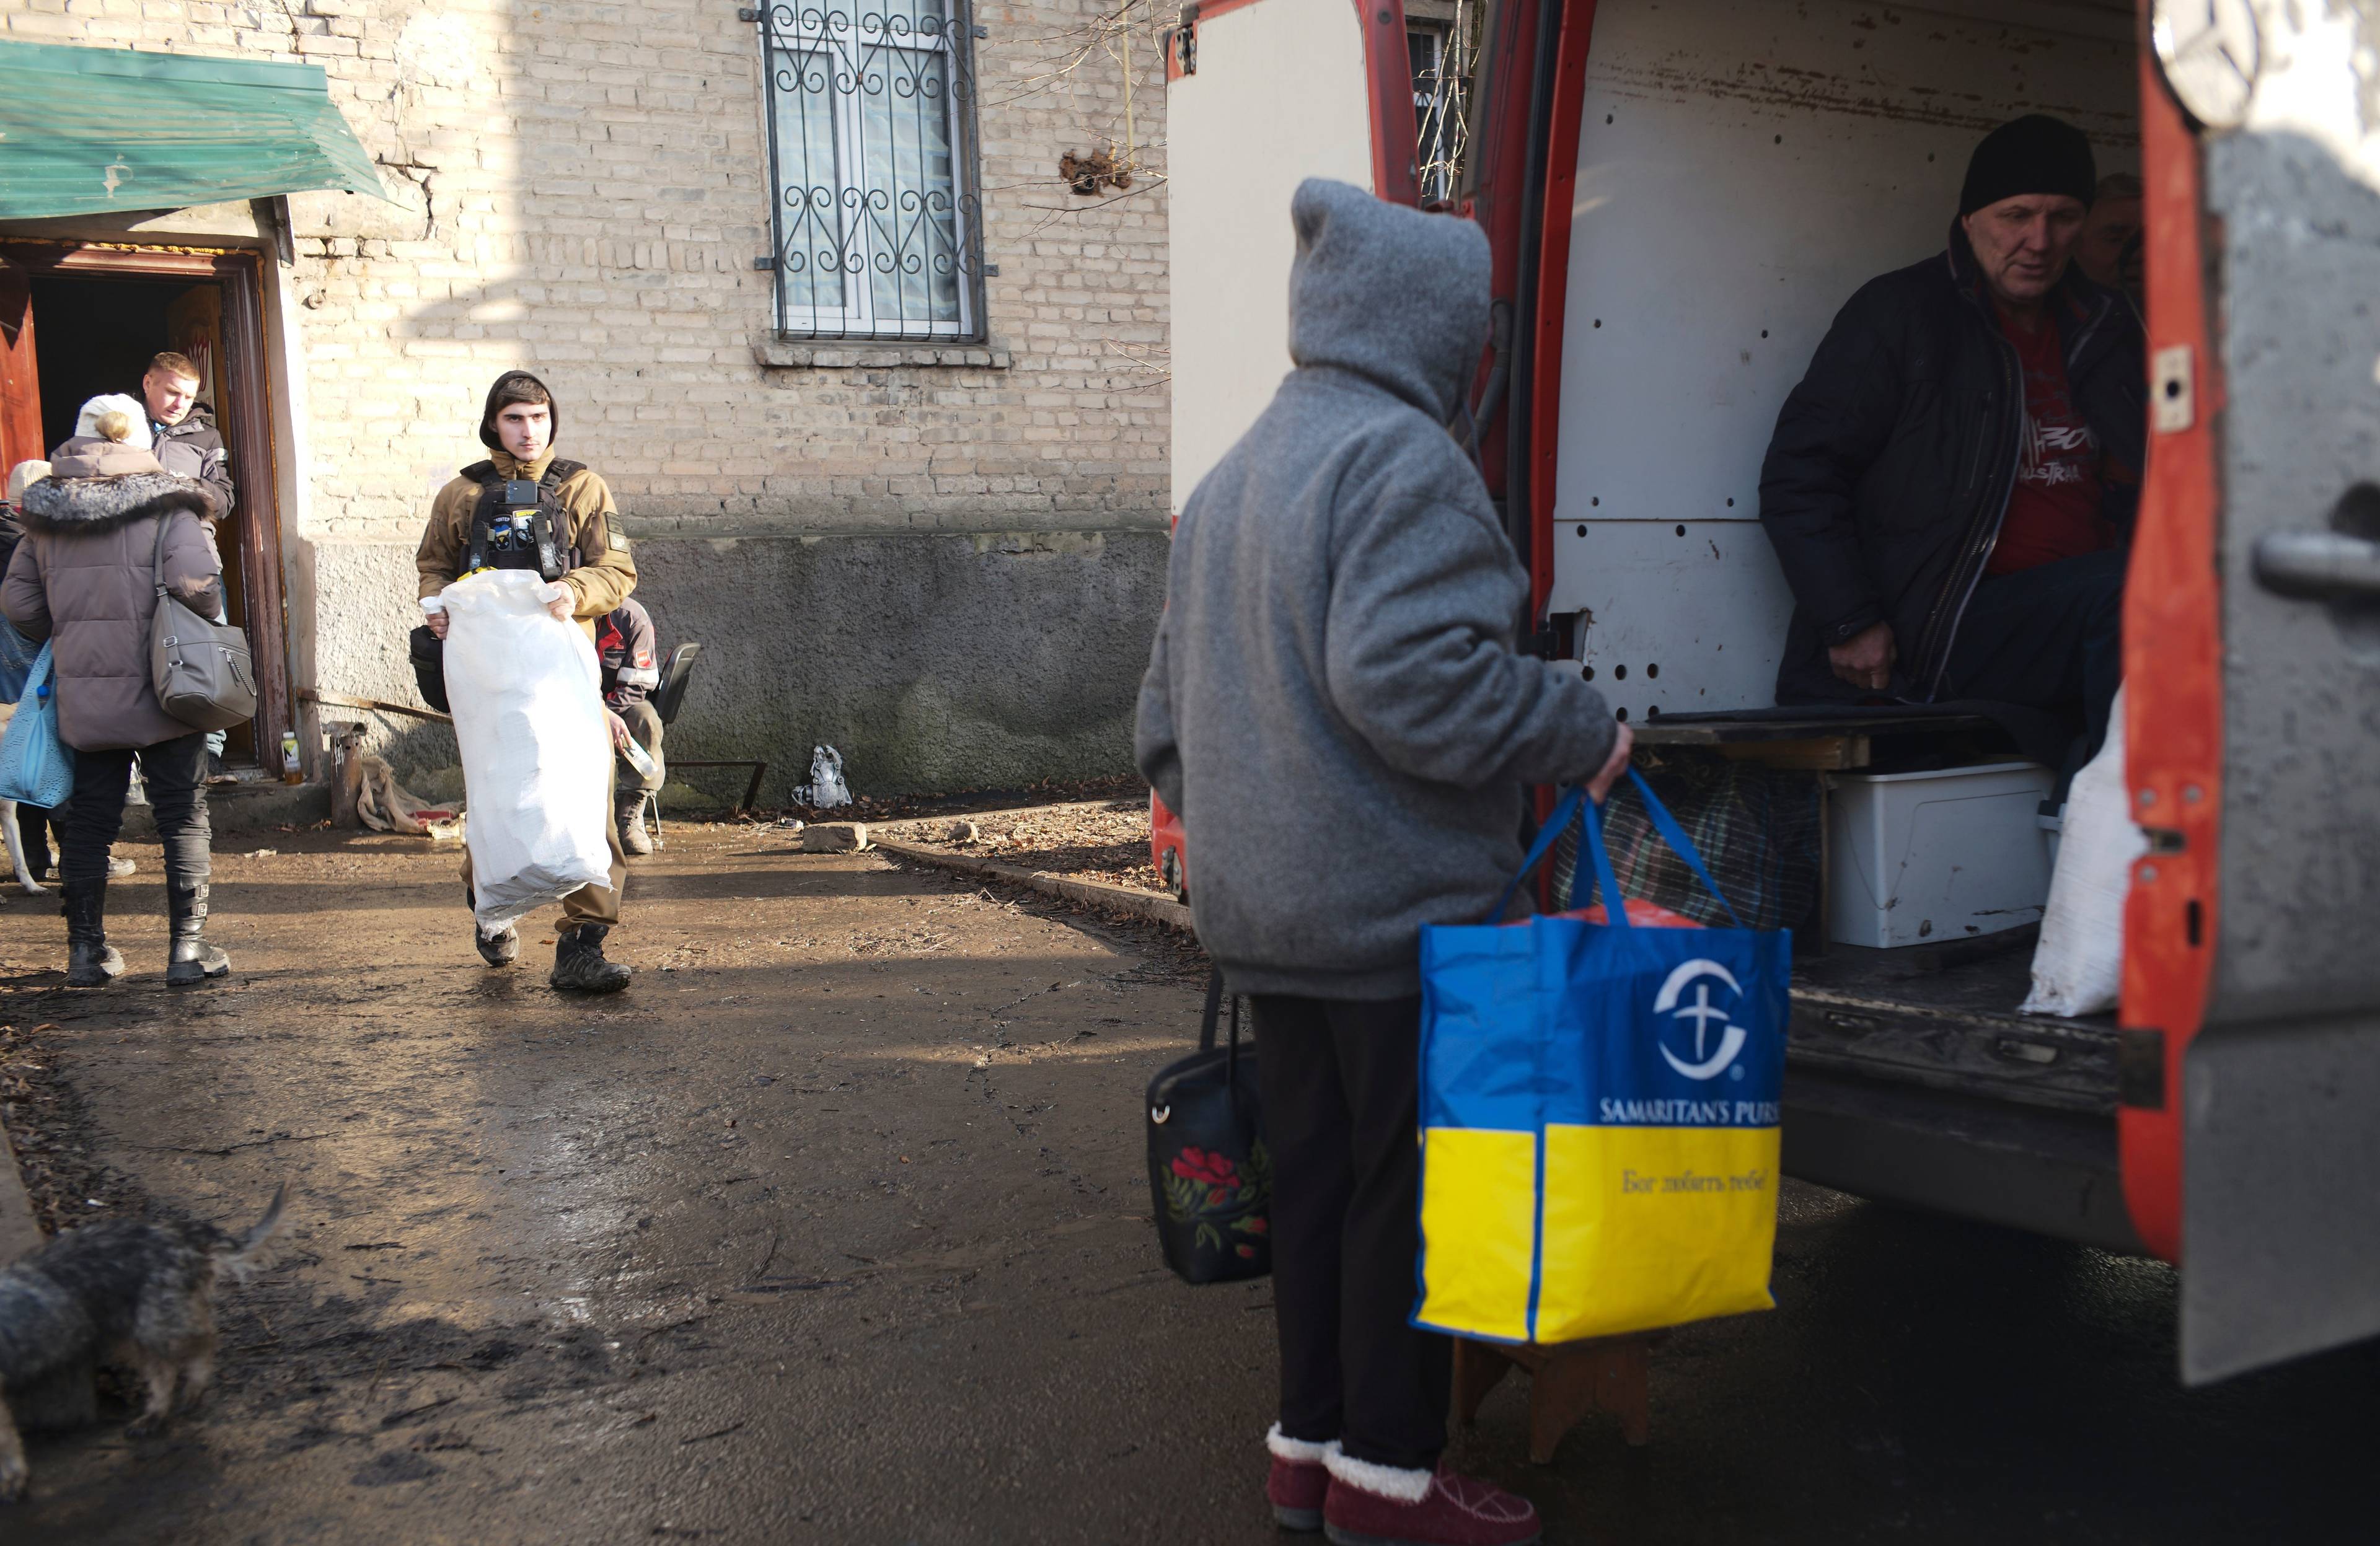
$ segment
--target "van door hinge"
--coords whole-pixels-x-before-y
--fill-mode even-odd
[[[1199,7],[1196,3],[1183,6],[1171,40],[1178,75],[1188,76],[1196,74],[1196,31]]]
[[[2117,1093],[2119,1105],[2144,1110],[2163,1110],[2166,1106],[2166,1035],[2161,1029],[2119,1029],[2117,1045]]]
[[[2189,430],[2194,423],[2194,355],[2190,345],[2175,345],[2156,350],[2153,356],[2151,380],[2153,429],[2159,433],[2176,433]]]
[[[749,23],[759,22],[762,18],[762,12],[759,8],[747,7],[740,7],[737,12],[739,21]]]

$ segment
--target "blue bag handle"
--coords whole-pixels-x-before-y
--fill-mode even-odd
[[[1594,803],[1586,800],[1583,786],[1572,786],[1567,791],[1541,827],[1519,871],[1503,891],[1486,920],[1490,924],[1500,924],[1515,892],[1538,865],[1573,817],[1584,815],[1584,835],[1610,925],[1633,928],[1602,833],[1599,812]],[[1633,765],[1628,771],[1658,831],[1723,908],[1737,928],[1743,927],[1742,920],[1716,883],[1689,838]]]
[[[1584,787],[1573,786],[1566,791],[1553,811],[1540,827],[1536,840],[1516,875],[1504,889],[1485,920],[1489,924],[1500,924],[1513,896],[1542,861],[1585,801]]]
[[[1718,886],[1689,839],[1635,767],[1627,770],[1657,830],[1723,908],[1736,927],[1743,928],[1742,920]],[[1625,918],[1625,909],[1605,844],[1598,814],[1591,803],[1585,808],[1585,842],[1590,851],[1609,920],[1614,926],[1634,926]]]

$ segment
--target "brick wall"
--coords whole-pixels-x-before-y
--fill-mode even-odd
[[[1129,196],[1073,196],[1056,175],[1060,156],[1124,138],[1125,71],[1101,0],[984,1],[975,8],[987,259],[1002,271],[988,282],[992,368],[984,364],[762,367],[754,355],[772,328],[772,275],[751,267],[770,248],[770,188],[757,32],[730,0],[657,0],[635,6],[575,0],[0,0],[0,37],[298,60],[319,65],[398,205],[332,194],[297,198],[298,262],[288,282],[306,374],[310,540],[410,541],[431,488],[478,451],[472,435],[488,380],[516,365],[543,374],[562,399],[564,450],[606,474],[637,531],[649,535],[816,531],[1082,529],[1162,525],[1167,504],[1165,195],[1147,174]],[[1150,172],[1162,168],[1163,73],[1150,0],[1132,0],[1133,116]]]

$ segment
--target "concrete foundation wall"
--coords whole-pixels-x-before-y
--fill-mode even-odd
[[[855,792],[878,793],[1002,787],[1129,772],[1135,694],[1163,598],[1167,539],[1162,531],[1127,530],[954,534],[782,534],[650,538],[638,542],[638,598],[654,617],[665,649],[692,640],[705,646],[666,751],[687,758],[765,758],[771,765],[761,799],[772,804],[807,776],[813,744],[836,745]],[[324,692],[418,705],[405,639],[417,621],[410,545],[333,541],[310,545],[312,591],[332,598],[315,621],[320,681]],[[374,747],[410,778],[454,763],[454,743],[444,726],[328,706],[322,718],[367,722]],[[742,774],[671,774],[709,793],[741,793]]]

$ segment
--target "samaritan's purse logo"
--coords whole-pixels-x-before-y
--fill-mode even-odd
[[[1694,1061],[1682,1060],[1665,1041],[1658,1045],[1662,1057],[1678,1074],[1698,1081],[1711,1080],[1733,1062],[1748,1040],[1746,1029],[1731,1022],[1727,1010],[1710,1002],[1712,978],[1741,997],[1742,990],[1735,977],[1723,964],[1706,959],[1694,959],[1680,964],[1667,978],[1653,1007],[1656,1015],[1674,1015],[1678,1021],[1693,1024]],[[1723,1028],[1716,1052],[1709,1051],[1707,1044],[1714,1021]],[[1682,1005],[1680,1000],[1689,986],[1694,988],[1694,999]]]

